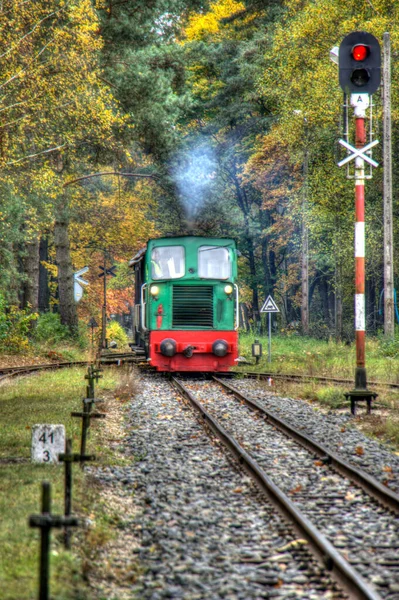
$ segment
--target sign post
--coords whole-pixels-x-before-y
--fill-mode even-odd
[[[271,314],[280,312],[274,300],[270,294],[266,300],[260,312],[263,313],[268,313],[268,362],[271,363]]]

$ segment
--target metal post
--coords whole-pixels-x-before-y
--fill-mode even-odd
[[[355,216],[356,220],[355,227],[355,319],[356,341],[356,387],[366,388],[365,351],[365,221],[365,207],[364,160],[360,157],[356,157],[355,162]],[[366,145],[365,117],[363,109],[355,108],[355,128],[356,132],[355,145],[358,149]]]
[[[48,600],[49,596],[49,561],[50,539],[51,524],[47,526],[42,526],[41,531],[40,578],[39,600]],[[42,515],[46,517],[50,516],[51,504],[51,487],[49,482],[42,482]]]
[[[71,514],[72,508],[72,462],[79,462],[82,464],[86,461],[96,460],[94,455],[90,455],[72,454],[72,440],[67,438],[66,442],[65,453],[57,455],[60,461],[65,463],[65,484],[64,515],[67,521]],[[70,549],[71,545],[71,534],[70,527],[65,526],[64,531],[64,542],[65,548]]]
[[[268,361],[270,364],[271,360],[271,314],[269,311],[268,316]]]
[[[65,493],[64,510],[64,514],[66,517],[71,515],[72,507],[72,462],[68,460],[65,460]],[[65,548],[70,549],[71,545],[70,534],[70,530],[67,526],[64,531],[64,542]],[[72,453],[72,440],[67,438],[65,448],[65,455],[69,457]]]
[[[309,153],[308,148],[308,132],[307,119],[304,117],[305,129],[305,144],[303,160],[303,176],[304,180],[303,185],[302,210],[302,268],[301,277],[302,293],[301,310],[302,330],[305,335],[309,335],[309,235],[307,223],[308,188]]]
[[[84,403],[83,413],[82,418],[82,428],[81,441],[80,454],[85,456],[86,450],[87,432],[90,425],[90,408],[89,403]],[[81,467],[82,465],[82,469],[84,465],[82,462]]]
[[[371,413],[371,402],[378,394],[367,390],[367,381],[365,361],[365,344],[366,324],[365,301],[365,186],[364,159],[360,156],[356,156],[355,161],[355,325],[356,349],[355,389],[344,395],[351,400],[351,413],[356,414],[356,401],[367,401],[367,412]],[[355,103],[355,148],[363,148],[366,144],[365,115],[365,105]]]
[[[79,526],[79,520],[75,517],[62,517],[51,515],[51,487],[49,482],[42,482],[42,511],[40,515],[30,515],[29,522],[30,527],[41,528],[41,542],[40,565],[40,577],[39,600],[49,600],[49,566],[50,536],[51,528],[55,527],[57,528]]]
[[[102,347],[104,350],[107,346],[106,341],[106,314],[107,310],[106,295],[106,278],[107,274],[106,269],[106,255],[104,250],[104,272],[103,293],[104,299],[103,303],[102,320]]]

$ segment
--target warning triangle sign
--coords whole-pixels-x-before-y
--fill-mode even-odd
[[[260,312],[263,313],[276,313],[280,312],[274,300],[271,295],[269,295],[266,300]]]

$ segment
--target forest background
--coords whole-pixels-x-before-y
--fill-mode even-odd
[[[259,307],[270,293],[280,307],[279,329],[298,328],[301,317],[302,224],[308,229],[310,334],[319,338],[353,339],[354,258],[353,253],[354,185],[336,165],[342,154],[337,141],[343,133],[342,92],[338,85],[338,67],[329,60],[329,52],[350,31],[366,30],[381,40],[384,32],[390,32],[392,48],[392,113],[395,265],[398,261],[398,185],[399,133],[398,102],[399,4],[393,0],[353,1],[329,0],[261,0],[203,2],[199,0],[49,0],[23,1],[2,0],[0,10],[0,342],[4,350],[21,350],[32,320],[40,313],[75,331],[93,315],[98,321],[103,303],[98,265],[118,264],[117,277],[109,281],[108,315],[130,313],[133,294],[127,262],[152,236],[190,234],[236,237],[241,253],[239,275],[241,297],[254,328],[260,321]],[[378,168],[366,186],[366,298],[368,330],[376,334],[382,326],[381,295],[383,288],[383,168]],[[87,264],[89,285],[78,306],[73,298],[73,273]],[[375,138],[382,138],[382,104],[380,90],[374,96]],[[373,156],[381,163],[381,145]]]

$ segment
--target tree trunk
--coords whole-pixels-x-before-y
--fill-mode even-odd
[[[39,252],[39,292],[38,307],[40,312],[45,312],[49,310],[49,300],[50,296],[49,287],[49,281],[48,272],[46,268],[41,264],[41,260],[42,261],[48,262],[48,241],[47,237],[43,237],[40,241]]]
[[[56,260],[58,268],[59,311],[62,323],[68,326],[72,332],[76,332],[78,324],[76,305],[74,298],[74,284],[73,271],[70,253],[70,245],[68,231],[69,218],[68,215],[68,204],[66,198],[62,198],[57,204],[55,212],[55,220],[54,239],[56,250]]]
[[[330,313],[329,309],[328,286],[328,281],[326,276],[322,276],[319,280],[318,284],[322,306],[325,324],[329,327],[330,325]]]
[[[23,267],[27,278],[23,286],[23,291],[22,308],[27,308],[29,305],[32,311],[37,313],[38,309],[39,281],[39,238],[35,238],[26,244],[26,255],[23,259]]]

